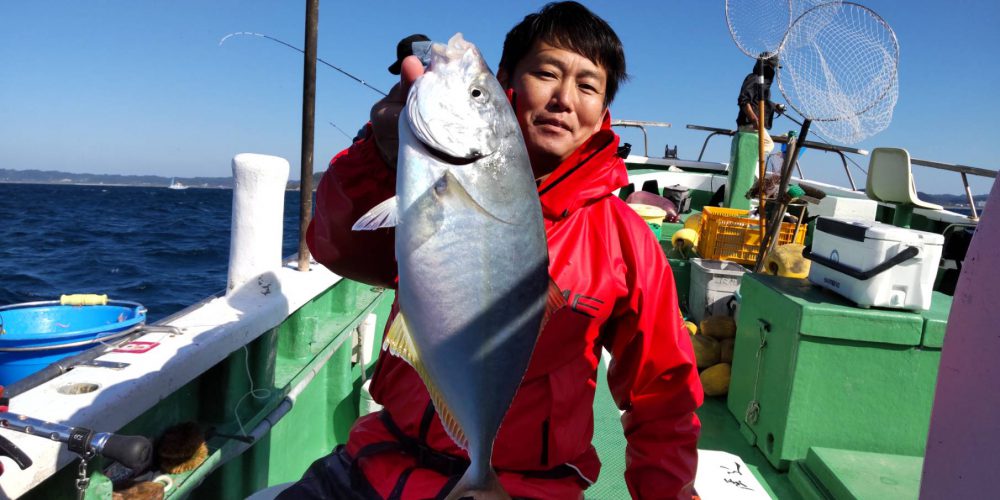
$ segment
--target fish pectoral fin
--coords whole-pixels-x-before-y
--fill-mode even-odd
[[[430,378],[422,361],[415,343],[412,338],[404,316],[401,312],[396,315],[385,337],[384,343],[391,353],[399,357],[412,366],[425,385],[431,398],[432,402],[445,430],[455,443],[464,449],[468,449],[468,441],[462,429],[440,391]]]
[[[511,225],[511,223],[499,218],[485,208],[478,202],[475,199],[461,184],[457,177],[448,170],[438,181],[432,189],[438,190],[440,194],[449,193],[463,204],[471,207],[478,212],[500,223]]]
[[[394,196],[377,205],[359,218],[351,228],[355,231],[362,231],[373,230],[383,228],[395,227],[398,222],[398,198]]]

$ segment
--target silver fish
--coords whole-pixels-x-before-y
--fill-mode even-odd
[[[446,45],[434,44],[428,70],[413,84],[399,123],[399,153],[396,197],[376,207],[354,225],[357,230],[396,225],[395,248],[399,271],[398,295],[401,313],[387,337],[391,348],[414,366],[429,390],[438,414],[452,439],[467,451],[472,463],[448,497],[507,498],[491,465],[493,444],[499,428],[526,371],[542,321],[549,284],[546,237],[535,181],[517,120],[503,90],[475,46],[456,34]]]

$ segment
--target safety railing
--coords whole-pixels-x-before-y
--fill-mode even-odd
[[[936,169],[956,172],[960,174],[971,212],[969,218],[977,221],[979,217],[974,198],[968,180],[968,175],[974,175],[989,178],[994,178],[998,175],[996,171],[970,166],[944,163],[919,159],[911,157],[911,165],[917,165]],[[848,166],[846,154],[869,155],[869,151],[855,148],[811,141],[805,141],[805,146],[810,149],[823,151],[837,154],[840,158],[852,190],[857,191],[856,184]],[[701,160],[710,139],[716,135],[732,136],[737,132],[736,130],[688,124],[686,129],[705,131],[709,133],[704,142],[697,160]],[[786,136],[772,136],[772,140],[776,143],[787,143],[788,139]],[[805,178],[797,161],[795,165],[800,178]]]
[[[812,141],[804,141],[804,146],[810,149],[822,151],[837,154],[840,158],[852,190],[857,191],[856,185],[847,163],[846,153],[866,156],[870,153],[866,150]],[[688,124],[686,129],[705,131],[709,133],[704,142],[699,155],[698,160],[700,161],[711,138],[717,135],[733,136],[738,130],[727,129]],[[788,136],[771,136],[773,141],[776,143],[784,144],[788,142]],[[799,177],[805,179],[798,162],[796,158],[795,166],[798,173]]]
[[[644,144],[644,151],[643,155],[648,157],[648,135],[645,127],[657,127],[670,128],[672,124],[664,122],[629,120],[612,120],[611,127],[632,127],[639,128],[643,134]]]
[[[970,166],[950,164],[914,158],[910,160],[911,165],[918,165],[936,169],[957,172],[960,174],[970,208],[970,219],[978,221],[979,217],[975,202],[968,180],[968,174],[989,178],[994,178],[998,175],[996,171]]]

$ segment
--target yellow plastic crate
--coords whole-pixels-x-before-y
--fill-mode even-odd
[[[697,247],[698,254],[704,259],[724,260],[745,264],[755,264],[761,240],[759,220],[755,218],[748,218],[749,210],[714,207],[704,207]],[[781,225],[778,238],[778,245],[791,243],[796,224],[786,222]],[[806,225],[801,225],[795,239],[795,243],[804,243],[806,234]]]

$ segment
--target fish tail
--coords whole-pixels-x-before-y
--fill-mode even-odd
[[[491,467],[489,467],[485,478],[477,478],[481,474],[476,474],[471,465],[452,490],[445,498],[445,500],[459,500],[465,498],[471,498],[475,500],[511,500],[511,496],[503,489],[498,477]]]

